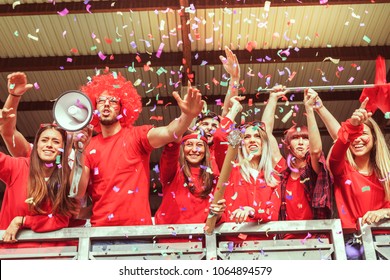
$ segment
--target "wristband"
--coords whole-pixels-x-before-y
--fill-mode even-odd
[[[15,97],[22,97],[22,95],[18,95],[10,93],[8,94]]]

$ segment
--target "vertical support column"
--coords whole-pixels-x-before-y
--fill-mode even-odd
[[[205,234],[206,248],[206,259],[209,260],[216,260],[217,258],[217,241],[215,232],[211,234]]]
[[[332,236],[332,240],[334,248],[334,253],[336,260],[346,260],[346,254],[345,247],[341,222],[339,219],[335,219],[333,225],[334,223],[334,226],[331,232]]]
[[[79,240],[78,250],[77,259],[80,260],[89,260],[89,254],[91,247],[91,242],[89,237],[80,237]]]

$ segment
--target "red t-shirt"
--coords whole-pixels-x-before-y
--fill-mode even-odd
[[[171,143],[164,147],[160,163],[160,178],[162,185],[162,189],[163,195],[162,202],[155,215],[155,224],[180,224],[203,223],[206,221],[209,212],[210,196],[203,198],[199,197],[199,193],[203,190],[203,183],[198,177],[201,170],[200,168],[191,168],[192,177],[195,190],[194,194],[190,193],[188,186],[186,186],[182,170],[178,160],[180,144],[176,143]]]
[[[390,208],[390,202],[385,200],[385,192],[383,186],[374,173],[370,176],[366,176],[360,173],[349,164],[345,158],[346,152],[350,144],[355,138],[359,136],[359,132],[363,128],[360,126],[354,127],[348,121],[343,123],[339,133],[339,137],[332,149],[329,158],[329,166],[334,178],[334,183],[335,197],[339,216],[341,220],[343,229],[349,231],[355,231],[358,218],[363,217],[366,212],[376,210],[383,208]]]
[[[287,215],[286,220],[313,220],[313,214],[311,208],[304,190],[304,185],[300,182],[300,178],[294,179],[290,176],[289,177],[286,186],[286,196],[285,200],[286,204],[286,211]]]
[[[150,172],[149,167],[150,154],[153,149],[147,138],[147,133],[153,127],[149,125],[143,126],[135,126],[127,128],[123,128],[116,134],[112,136],[104,138],[100,134],[92,138],[90,143],[86,151],[86,159],[85,164],[90,170],[90,184],[87,190],[91,196],[93,205],[92,209],[91,226],[117,226],[140,225],[148,225],[152,224],[150,207],[149,202],[149,176]]]
[[[51,204],[47,201],[40,207],[49,214],[41,215],[31,215],[28,209],[28,205],[25,201],[27,197],[27,185],[29,173],[29,158],[16,158],[0,153],[0,178],[6,185],[0,216],[0,230],[6,230],[13,219],[17,216],[24,216],[24,228],[29,228],[36,232],[45,232],[52,231],[67,227],[69,223],[69,217],[61,215],[51,215]],[[21,242],[20,243],[10,244],[1,244],[0,248],[30,247],[45,246],[43,247],[61,245],[56,243],[52,244],[48,243],[29,242],[25,243]]]

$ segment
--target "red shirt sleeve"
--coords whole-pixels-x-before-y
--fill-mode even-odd
[[[341,175],[345,167],[345,156],[351,142],[352,142],[358,137],[362,134],[363,128],[363,124],[359,126],[354,126],[350,123],[350,119],[346,120],[348,121],[342,123],[338,133],[338,138],[331,151],[329,157],[329,167],[333,175],[334,176]]]
[[[177,169],[178,171],[179,159],[180,147],[180,143],[170,143],[166,145],[165,145],[161,156],[160,163],[160,180],[162,184],[163,185],[164,185],[172,181],[176,175]]]
[[[35,232],[46,232],[53,231],[68,227],[70,218],[66,216],[60,215],[54,215],[48,214],[50,215],[35,215],[33,216],[29,215],[25,216],[24,221],[23,227],[25,228],[29,228]]]

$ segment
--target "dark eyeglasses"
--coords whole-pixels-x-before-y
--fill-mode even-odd
[[[118,104],[120,100],[120,99],[115,97],[109,96],[101,96],[96,100],[97,104],[105,104],[108,99],[110,105],[118,105]]]
[[[241,131],[246,129],[251,126],[255,127],[254,128],[254,129],[258,128],[264,131],[265,133],[266,129],[266,126],[264,122],[258,121],[254,121],[250,122],[247,122],[238,126],[238,130],[239,128]]]

